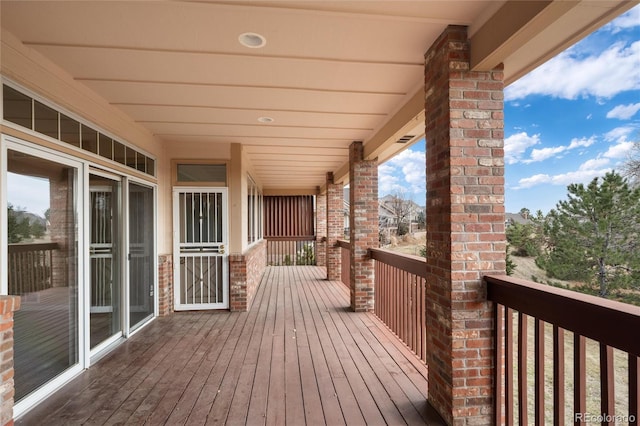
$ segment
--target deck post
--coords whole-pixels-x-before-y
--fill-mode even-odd
[[[20,297],[16,296],[0,296],[0,376],[1,380],[0,385],[0,426],[13,425],[13,412],[15,388],[14,385],[14,354],[13,319],[15,311],[19,310],[20,306]]]
[[[351,309],[356,312],[365,311],[374,311],[374,261],[369,257],[368,248],[379,248],[378,190],[378,159],[364,160],[363,142],[356,141],[351,144],[349,150],[349,190],[350,204],[349,221],[351,268],[350,281]]]
[[[334,183],[334,177],[332,172],[328,172],[326,179],[326,204],[327,226],[326,258],[327,274],[327,279],[333,281],[340,281],[341,277],[341,249],[337,245],[337,240],[343,238],[344,230],[344,216],[343,185],[340,183]]]
[[[425,53],[425,103],[427,214],[427,363],[429,367],[429,401],[449,424],[490,424],[494,421],[492,370],[494,364],[493,331],[493,307],[487,300],[482,276],[492,273],[504,273],[506,245],[504,231],[504,157],[503,70],[475,71],[470,69],[470,47],[465,26],[449,26]]]
[[[326,194],[317,194],[316,198],[316,265],[319,266],[326,267],[326,252],[327,230],[327,203]]]

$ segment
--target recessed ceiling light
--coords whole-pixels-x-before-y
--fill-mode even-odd
[[[266,44],[266,38],[260,34],[249,32],[241,34],[238,38],[239,42],[244,46],[250,48],[263,48]]]
[[[274,119],[271,117],[263,116],[258,118],[257,121],[261,123],[270,123],[274,122]]]

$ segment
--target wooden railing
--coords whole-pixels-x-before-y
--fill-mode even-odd
[[[401,254],[383,249],[369,249],[370,255],[375,261],[375,315],[381,320],[412,350],[426,363],[426,260],[421,257]]]
[[[9,294],[14,295],[21,295],[46,289],[52,287],[52,275],[53,251],[59,248],[57,243],[38,243],[34,244],[24,243],[8,245],[8,286]]]
[[[350,289],[350,266],[351,262],[350,255],[350,242],[345,240],[338,240],[337,244],[341,249],[341,282]]]
[[[496,424],[538,424],[550,423],[563,425],[567,423],[584,424],[596,422],[603,424],[637,424],[640,393],[640,307],[630,305],[504,276],[486,276],[488,299],[496,303],[494,340],[496,352],[495,377]],[[615,402],[626,390],[628,402],[616,410]],[[548,382],[552,382],[552,393],[544,386]],[[565,352],[572,357],[572,362],[566,363]],[[573,337],[564,338],[569,331]],[[624,382],[627,389],[619,389]],[[596,388],[589,395],[589,388]],[[567,389],[571,394],[567,399]],[[616,361],[614,366],[614,347]]]
[[[267,241],[266,251],[267,261],[267,265],[280,266],[307,265],[316,265],[316,249],[315,236],[301,236],[299,237],[264,237]]]

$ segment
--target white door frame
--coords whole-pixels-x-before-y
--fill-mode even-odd
[[[174,310],[183,310],[228,309],[229,305],[229,284],[228,261],[228,231],[229,227],[228,216],[228,187],[187,187],[181,186],[173,188],[173,243],[174,249],[173,253],[174,263]],[[180,243],[181,234],[179,197],[181,193],[196,193],[205,194],[216,193],[222,196],[222,206],[219,218],[222,222],[222,243],[205,243],[197,245],[191,245],[195,250],[205,248],[211,251],[201,252],[195,251],[189,254],[194,258],[221,258],[222,266],[222,302],[216,303],[188,303],[182,300],[181,289],[182,284],[180,279],[181,271],[181,258],[186,253],[181,250],[189,247]]]

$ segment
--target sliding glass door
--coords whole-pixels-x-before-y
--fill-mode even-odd
[[[155,310],[154,299],[155,264],[154,259],[155,246],[154,229],[154,191],[152,187],[130,182],[128,186],[129,220],[128,232],[129,242],[128,252],[129,264],[129,326],[132,331],[153,315]]]
[[[51,381],[61,382],[72,373],[81,369],[81,290],[79,284],[79,267],[82,261],[79,242],[81,197],[81,164],[51,155],[37,157],[32,150],[7,149],[6,193],[7,259],[7,294],[21,296],[21,308],[14,314],[14,358],[16,415],[21,411],[21,403]]]
[[[90,244],[89,248],[90,266],[90,348],[93,349],[102,343],[122,335],[122,269],[121,246],[120,242],[122,238],[121,213],[121,184],[119,179],[91,174],[89,180]]]

